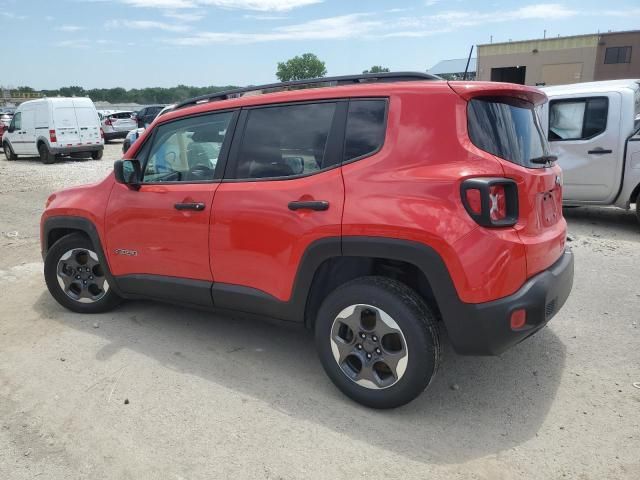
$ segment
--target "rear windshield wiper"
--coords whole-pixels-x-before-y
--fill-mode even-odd
[[[552,163],[558,160],[556,155],[544,155],[542,156],[532,158],[529,160],[531,163],[538,164],[545,164]]]

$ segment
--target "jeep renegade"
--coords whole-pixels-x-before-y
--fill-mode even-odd
[[[460,354],[477,355],[499,354],[539,330],[559,311],[570,293],[573,279],[573,256],[565,246],[566,224],[562,214],[562,173],[550,153],[534,107],[546,101],[545,94],[535,88],[503,83],[444,81],[426,74],[394,73],[318,79],[234,90],[187,100],[157,119],[114,167],[114,172],[97,184],[67,189],[50,195],[40,225],[45,280],[54,299],[72,311],[86,313],[109,311],[125,299],[146,298],[226,311],[237,311],[301,323],[314,330],[318,354],[326,373],[340,390],[356,401],[374,408],[397,407],[414,399],[431,382],[440,361],[440,329]]]

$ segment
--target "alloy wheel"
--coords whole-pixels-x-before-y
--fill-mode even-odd
[[[105,276],[104,270],[100,264],[97,254],[90,250],[83,248],[77,248],[66,251],[60,258],[57,265],[57,278],[59,286],[69,298],[81,303],[93,303],[98,301],[104,297],[109,289],[109,286]]]
[[[333,356],[336,362],[344,374],[355,383],[369,389],[382,389],[390,387],[398,382],[403,376],[406,370],[409,355],[406,340],[401,329],[391,316],[379,308],[364,304],[356,304],[343,309],[335,318],[330,333],[330,339]]]

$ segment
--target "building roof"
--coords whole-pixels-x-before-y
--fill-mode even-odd
[[[621,34],[640,33],[640,30],[627,30],[625,31],[611,31],[577,35],[565,36],[549,36],[545,38],[537,38],[513,41],[503,42],[496,42],[481,44],[476,45],[479,47],[484,47],[493,45],[512,44],[532,42],[540,42],[551,41],[561,39],[577,39],[586,37],[599,36],[605,36]]]
[[[437,75],[446,74],[461,73],[465,71],[466,64],[467,62],[467,58],[462,58],[460,59],[453,59],[445,60],[441,61],[428,70],[427,69],[427,73]],[[476,72],[476,58],[471,58],[469,65],[468,72]]]

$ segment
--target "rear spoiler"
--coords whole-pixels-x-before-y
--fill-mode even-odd
[[[539,105],[546,103],[547,97],[544,92],[534,87],[508,83],[492,82],[479,82],[449,81],[448,84],[451,89],[465,100],[469,100],[475,97],[484,97],[488,96],[495,97],[505,96],[518,98],[524,101]]]

